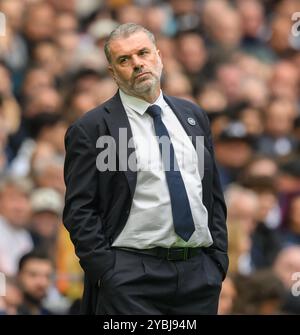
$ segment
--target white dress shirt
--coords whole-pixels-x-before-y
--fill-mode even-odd
[[[133,136],[137,160],[137,183],[130,213],[124,228],[112,244],[115,247],[127,247],[141,249],[146,249],[160,246],[165,248],[176,247],[209,247],[213,241],[208,226],[208,213],[202,201],[202,183],[198,168],[198,159],[196,151],[190,139],[172,110],[163,98],[162,91],[154,104],[159,105],[162,111],[162,120],[168,130],[187,193],[195,226],[195,231],[187,242],[182,239],[176,234],[174,229],[169,191],[152,117],[145,113],[150,104],[143,100],[128,95],[120,90],[120,97],[128,117]]]

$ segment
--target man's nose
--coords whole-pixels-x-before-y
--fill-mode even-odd
[[[143,66],[142,61],[139,56],[134,55],[133,57],[132,55],[132,64],[135,71],[137,71]]]

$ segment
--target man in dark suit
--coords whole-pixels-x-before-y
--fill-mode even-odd
[[[228,268],[227,245],[226,209],[215,163],[211,137],[207,116],[199,107],[190,102],[165,95],[161,92],[160,81],[163,65],[152,33],[137,24],[123,24],[113,31],[106,42],[105,51],[109,64],[109,69],[119,88],[114,97],[86,114],[68,129],[65,140],[66,148],[65,170],[66,194],[64,214],[64,224],[69,231],[82,267],[85,273],[85,284],[82,307],[82,313],[95,314],[216,314],[220,289]]]

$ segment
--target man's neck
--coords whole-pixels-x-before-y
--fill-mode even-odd
[[[133,94],[132,92],[128,92],[122,89],[124,93],[125,93],[130,96],[137,97],[135,98],[141,99],[151,104],[155,102],[159,96],[160,94],[160,87],[159,87],[154,90],[149,92],[145,92],[145,94],[141,94],[137,95],[138,94]]]
[[[159,96],[160,92],[160,91],[156,92],[155,93],[155,94],[148,95],[142,96],[140,97],[144,100],[151,104],[155,102]]]

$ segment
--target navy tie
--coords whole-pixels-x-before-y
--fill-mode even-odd
[[[146,111],[153,119],[155,131],[159,139],[163,136],[169,138],[170,152],[170,156],[166,157],[162,150],[162,143],[159,142],[160,151],[164,165],[171,168],[169,169],[165,169],[167,183],[170,195],[172,212],[174,227],[176,234],[180,236],[183,240],[188,241],[195,229],[189,201],[185,187],[180,171],[172,143],[167,129],[161,119],[161,108],[157,105],[150,105]]]

